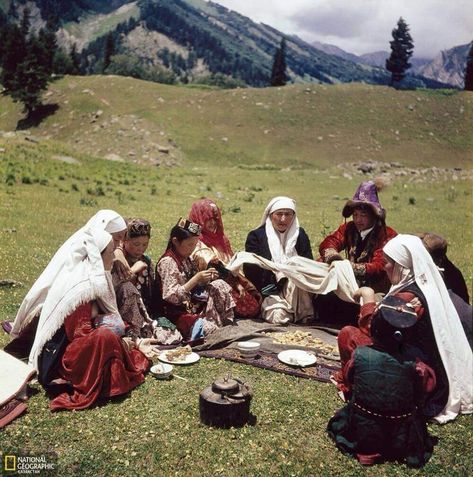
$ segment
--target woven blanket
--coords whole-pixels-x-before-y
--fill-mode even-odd
[[[327,362],[322,358],[318,358],[317,364],[303,368],[289,366],[279,361],[277,354],[269,352],[262,351],[254,358],[243,358],[237,349],[227,348],[219,349],[200,351],[198,355],[209,358],[223,359],[235,362],[266,369],[273,371],[291,375],[302,378],[311,379],[324,382],[329,382],[332,374],[341,368],[334,362]]]

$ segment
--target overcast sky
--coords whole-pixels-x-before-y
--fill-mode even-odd
[[[389,42],[392,38],[391,33],[401,15],[409,26],[414,42],[414,57],[432,58],[442,50],[470,42],[473,38],[473,0],[213,0],[218,3],[249,17],[254,21],[268,24],[287,34],[295,34],[307,42],[318,41],[335,45],[350,53],[361,54],[382,50],[389,50]]]

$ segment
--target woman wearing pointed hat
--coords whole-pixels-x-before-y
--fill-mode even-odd
[[[386,226],[385,222],[386,212],[381,206],[377,193],[381,186],[380,182],[369,181],[361,183],[352,199],[347,201],[341,213],[345,219],[353,215],[353,220],[344,223],[335,231],[324,239],[320,245],[319,250],[322,260],[326,263],[347,258],[351,262],[355,275],[360,286],[369,286],[377,292],[387,292],[389,286],[384,269],[382,246],[397,234],[392,228]]]
[[[310,241],[305,231],[299,224],[296,211],[296,204],[294,200],[288,197],[280,196],[272,199],[264,211],[260,226],[248,234],[245,245],[245,250],[279,264],[285,264],[290,257],[299,256],[313,259]],[[295,287],[293,283],[284,277],[276,277],[271,271],[263,269],[255,265],[248,264],[243,267],[245,275],[257,288],[262,294],[267,296],[262,304],[262,316],[266,321],[278,323],[313,319],[314,313],[312,302],[312,296],[308,293]]]

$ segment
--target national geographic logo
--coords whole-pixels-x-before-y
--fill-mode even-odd
[[[54,454],[48,453],[36,455],[25,455],[4,453],[2,459],[2,468],[1,477],[20,476],[51,476],[56,475],[57,461],[57,456]]]

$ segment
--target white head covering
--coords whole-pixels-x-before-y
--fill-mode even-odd
[[[100,210],[88,221],[86,225],[77,231],[70,237],[66,241],[58,250],[31,288],[24,299],[18,311],[12,327],[11,337],[16,338],[24,327],[36,316],[40,313],[51,285],[60,273],[68,259],[75,242],[81,237],[83,233],[91,228],[91,227],[108,231],[110,233],[118,232],[126,229],[126,224],[123,218],[116,212],[112,210]]]
[[[265,224],[265,228],[272,261],[276,263],[285,263],[289,257],[297,256],[296,244],[299,234],[299,223],[296,211],[296,204],[294,200],[288,197],[280,196],[272,199],[267,206],[262,216],[261,225]],[[294,218],[291,224],[285,232],[281,233],[275,229],[271,221],[270,215],[274,212],[281,209],[289,209],[294,211]]]
[[[98,212],[89,220],[85,226],[85,228],[100,228],[110,233],[110,234],[123,231],[127,228],[125,220],[116,212],[112,210],[108,209],[103,209]]]
[[[34,342],[29,357],[29,362],[38,370],[38,358],[46,342],[51,339],[64,322],[64,319],[82,304],[95,300],[99,301],[104,311],[117,313],[116,301],[110,274],[104,270],[101,254],[113,238],[109,233],[99,229],[91,229],[80,234],[80,240],[76,240],[71,247],[70,252],[60,274],[56,278],[51,285],[43,305],[37,328]]]
[[[423,245],[420,237],[399,234],[388,242],[383,249],[384,253],[393,260],[405,271],[401,270],[400,282],[392,286],[388,294],[391,295],[399,291],[409,283],[416,282],[426,299],[436,342],[449,382],[449,395],[447,403],[444,409],[435,419],[438,423],[444,423],[454,419],[459,413],[468,414],[473,412],[473,356],[456,310],[450,298],[442,278],[430,255]]]

